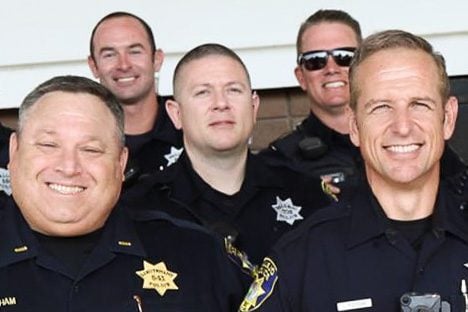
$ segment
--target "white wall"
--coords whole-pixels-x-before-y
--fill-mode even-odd
[[[72,74],[92,77],[86,65],[89,46],[89,35],[96,22],[103,16],[113,11],[123,10],[138,14],[152,26],[158,46],[166,52],[166,58],[160,77],[159,93],[168,94],[172,92],[170,82],[172,71],[176,63],[183,53],[199,44],[207,42],[219,42],[236,50],[245,61],[250,71],[256,89],[296,86],[293,70],[295,59],[295,39],[299,24],[318,8],[337,8],[345,10],[360,21],[364,35],[388,28],[401,28],[424,36],[447,58],[449,75],[468,75],[468,1],[458,0],[435,1],[431,0],[410,0],[379,1],[357,0],[200,0],[193,1],[171,0],[87,0],[75,1],[53,0],[12,0],[4,3],[0,12],[0,108],[17,107],[25,95],[39,83],[55,75]]]

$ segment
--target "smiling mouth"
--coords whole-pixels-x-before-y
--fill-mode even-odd
[[[47,186],[51,189],[61,194],[67,195],[71,195],[83,192],[86,188],[85,187],[77,186],[68,186],[60,184],[52,183],[47,183]]]
[[[332,82],[328,82],[323,84],[323,87],[326,88],[338,88],[343,87],[345,86],[345,82],[341,81],[336,81]]]
[[[127,82],[131,82],[137,79],[135,78],[137,77],[132,76],[131,77],[127,77],[117,78],[114,80],[117,82],[125,83]]]
[[[406,145],[392,145],[385,147],[388,150],[395,153],[401,153],[399,154],[409,153],[413,152],[419,149],[422,145],[420,144],[410,144]]]

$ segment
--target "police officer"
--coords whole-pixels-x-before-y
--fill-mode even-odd
[[[0,303],[3,309],[21,311],[235,311],[242,290],[232,264],[225,255],[221,242],[195,225],[181,222],[154,213],[138,220],[129,219],[122,207],[116,204],[121,187],[127,154],[124,144],[123,123],[123,112],[119,103],[109,91],[99,84],[86,78],[67,76],[47,80],[28,95],[20,107],[18,132],[11,135],[10,154],[10,168],[13,199],[1,210],[0,247]]]
[[[193,221],[213,230],[227,240],[228,250],[233,258],[249,273],[263,258],[277,239],[302,221],[317,208],[324,206],[329,201],[320,188],[320,180],[303,177],[296,172],[282,168],[270,168],[249,151],[248,144],[256,120],[259,98],[251,89],[250,79],[245,65],[236,53],[220,44],[205,44],[192,49],[177,64],[173,78],[174,100],[166,101],[166,108],[176,127],[183,130],[184,152],[178,161],[162,175],[155,176],[148,183],[148,191],[144,195],[137,193],[132,197],[139,202],[134,206],[163,210],[177,217]]]
[[[167,97],[158,96],[156,86],[157,82],[156,78],[163,63],[164,55],[162,50],[156,48],[153,32],[148,24],[138,16],[125,12],[114,12],[102,18],[93,29],[90,41],[90,54],[88,58],[88,64],[95,77],[116,96],[124,108],[126,144],[129,149],[129,159],[126,170],[126,180],[124,184],[124,192],[131,187],[138,187],[138,179],[143,175],[151,174],[163,170],[174,163],[182,151],[182,139],[180,131],[176,130],[167,115],[164,106]]]
[[[346,12],[339,10],[326,10],[317,11],[305,20],[299,29],[296,46],[297,50],[297,65],[295,69],[295,75],[302,89],[306,92],[310,105],[310,115],[291,133],[273,142],[261,154],[268,162],[277,165],[285,165],[302,172],[318,177],[326,178],[342,189],[342,197],[346,194],[354,192],[354,188],[360,184],[363,179],[362,160],[359,151],[350,141],[348,124],[349,112],[349,95],[348,69],[355,50],[363,40],[359,23]],[[447,145],[442,164],[444,177],[449,177],[455,189],[459,190],[461,174],[465,171],[465,165],[459,156]]]
[[[391,30],[375,34],[365,39],[357,52],[350,70],[352,116],[350,120],[350,136],[353,143],[360,148],[364,160],[366,182],[350,200],[322,210],[310,218],[304,226],[279,242],[270,257],[266,259],[258,278],[241,306],[241,311],[321,311],[450,311],[465,311],[468,298],[466,289],[468,249],[468,221],[462,218],[458,203],[439,175],[444,143],[453,133],[458,107],[457,99],[449,96],[449,82],[442,56],[434,52],[432,46],[422,38],[403,31]]]

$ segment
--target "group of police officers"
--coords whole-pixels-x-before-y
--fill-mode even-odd
[[[198,46],[183,55],[173,74],[173,97],[158,96],[156,77],[165,56],[156,46],[151,28],[141,18],[126,12],[114,12],[101,19],[92,31],[88,64],[100,84],[83,77],[59,76],[44,82],[27,95],[20,107],[17,130],[1,129],[0,174],[2,232],[0,246],[0,305],[19,311],[373,311],[410,311],[425,308],[435,311],[464,311],[468,303],[466,284],[468,277],[468,225],[464,212],[465,163],[445,144],[454,130],[458,105],[456,98],[451,97],[444,59],[423,38],[398,30],[379,32],[363,40],[358,22],[341,10],[318,10],[302,24],[298,34],[296,78],[310,101],[311,114],[291,134],[279,139],[257,155],[249,151],[248,142],[253,130],[260,100],[252,88],[248,70],[236,52],[215,42]]]

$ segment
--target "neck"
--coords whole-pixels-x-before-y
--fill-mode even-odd
[[[406,221],[422,219],[432,215],[434,209],[439,183],[439,171],[435,170],[429,173],[425,176],[421,177],[410,183],[401,183],[389,182],[381,179],[377,179],[368,173],[367,178],[373,192],[382,208],[389,219]]]
[[[186,145],[185,150],[192,164],[193,168],[201,178],[213,188],[222,193],[229,195],[237,193],[240,189],[244,180],[247,160],[247,148],[242,154],[238,153],[230,155],[222,154],[213,154],[209,155],[196,152]]]
[[[136,135],[146,133],[152,130],[159,111],[159,104],[165,104],[163,103],[158,103],[156,95],[153,93],[150,97],[143,99],[137,103],[129,105],[123,105],[125,116],[125,134],[132,135]]]
[[[337,132],[341,134],[349,134],[349,109],[345,106],[336,108],[332,110],[328,111],[323,110],[315,106],[311,106],[311,111],[323,124]]]

